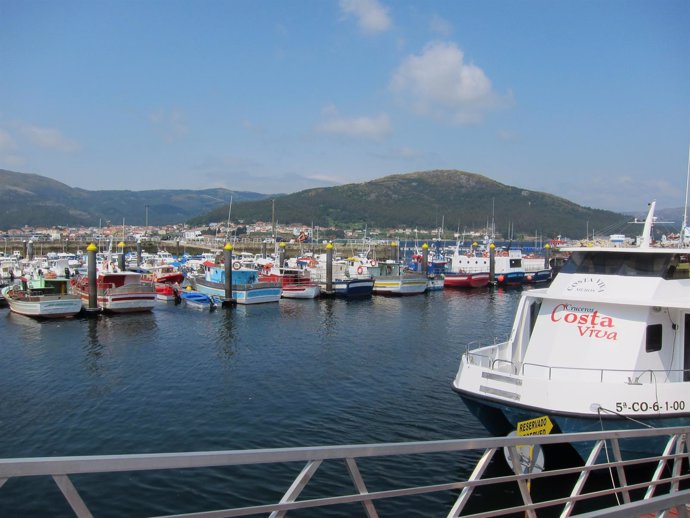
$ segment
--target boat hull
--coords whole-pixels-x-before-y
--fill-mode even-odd
[[[232,297],[237,304],[245,305],[277,302],[281,299],[282,290],[279,283],[269,282],[257,282],[257,283],[246,285],[232,285]],[[195,280],[196,288],[199,292],[225,299],[225,286],[218,283],[201,278]]]
[[[183,291],[180,295],[181,299],[186,306],[196,309],[211,310],[217,308],[217,303],[214,297],[201,292],[187,291]]]
[[[445,287],[454,288],[479,288],[488,286],[490,280],[490,276],[489,272],[479,272],[475,273],[445,273]]]
[[[496,274],[494,278],[494,282],[499,286],[520,286],[524,283],[525,279],[525,271],[510,271],[507,272]]]
[[[421,294],[425,292],[427,288],[427,279],[425,275],[404,277],[398,276],[382,276],[374,278],[373,293],[379,295],[401,296]]]
[[[283,285],[282,296],[283,298],[304,299],[313,299],[319,297],[321,292],[320,286],[315,284],[310,285],[300,284],[293,285]]]
[[[504,436],[517,429],[518,423],[547,415],[554,426],[550,433],[573,433],[639,429],[649,427],[657,428],[681,426],[687,426],[690,416],[677,414],[669,415],[659,414],[654,417],[628,419],[622,416],[600,413],[585,414],[564,413],[552,410],[533,408],[477,396],[454,388],[470,411],[493,436]],[[621,453],[625,459],[637,459],[660,454],[666,444],[664,440],[651,441],[647,438],[643,440],[628,439],[620,444]],[[586,460],[592,448],[592,442],[581,442],[572,445],[582,460]]]
[[[82,302],[79,296],[68,295],[55,295],[27,297],[23,300],[16,298],[11,295],[4,295],[11,312],[27,316],[39,318],[66,318],[76,316],[82,309]]]
[[[371,296],[373,292],[374,280],[370,278],[368,279],[357,279],[335,280],[333,282],[333,288],[337,297],[350,298],[362,298]]]

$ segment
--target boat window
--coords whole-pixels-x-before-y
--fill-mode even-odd
[[[542,302],[542,299],[537,299],[531,304],[530,309],[530,337],[532,333],[536,323],[537,318],[539,314]]]
[[[510,259],[509,262],[509,267],[512,268],[520,268],[522,267],[522,263],[521,259]]]
[[[653,352],[660,351],[662,346],[662,324],[651,324],[647,326],[646,335],[646,352]]]
[[[561,269],[561,273],[577,273],[611,275],[659,277],[669,278],[673,273],[674,268],[670,268],[675,264],[678,264],[679,254],[626,252],[593,251],[577,251],[572,253],[568,260]]]

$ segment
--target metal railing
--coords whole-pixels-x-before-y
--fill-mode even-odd
[[[615,381],[623,381],[628,384],[659,383],[661,379],[666,379],[665,383],[678,383],[686,381],[690,376],[690,369],[613,369],[607,368],[573,367],[554,366],[528,362],[515,362],[511,360],[497,358],[490,354],[482,354],[471,350],[471,345],[468,345],[464,354],[467,364],[483,367],[503,373],[509,372],[516,375],[527,376],[529,371],[541,371],[546,373],[545,379],[553,381],[554,372],[569,373],[588,373],[592,375],[588,382],[598,379],[599,383],[610,382],[606,377],[608,373]]]
[[[563,518],[572,515],[577,505],[607,496],[616,499],[614,504],[591,512],[585,516],[638,516],[644,513],[664,511],[673,508],[682,516],[690,499],[690,492],[681,484],[689,479],[687,437],[690,427],[683,427],[532,436],[397,443],[249,450],[47,458],[0,459],[0,487],[14,477],[51,477],[77,517],[84,518],[93,516],[71,478],[78,476],[80,483],[87,474],[94,474],[159,470],[188,470],[196,468],[277,464],[300,462],[303,468],[278,501],[257,505],[173,515],[177,517],[213,518],[256,515],[269,513],[272,518],[282,517],[292,510],[362,503],[364,516],[378,518],[377,504],[382,500],[443,492],[455,501],[448,511],[447,517],[460,517],[476,490],[498,484],[513,484],[522,501],[520,505],[500,506],[470,515],[476,518],[522,513],[531,518],[541,509],[555,509]],[[470,477],[459,479],[452,462],[446,469],[448,481],[369,492],[360,467],[367,459],[434,454],[449,453],[452,461],[471,452],[480,456]],[[322,464],[332,462],[345,462],[354,491],[349,494],[319,498],[298,499]],[[583,442],[588,446],[589,456],[584,464],[544,470],[534,458],[539,448]],[[653,440],[660,437],[664,439],[666,446],[657,456],[640,459],[626,459],[621,454],[621,443],[630,440]],[[531,494],[530,485],[552,481],[565,475],[576,479],[567,496],[551,495],[546,499],[537,499]],[[601,472],[610,476],[610,486],[589,492],[584,491],[590,475]],[[511,469],[492,475],[486,471],[498,451],[503,451]],[[630,469],[652,465],[648,479],[629,484],[625,475]]]

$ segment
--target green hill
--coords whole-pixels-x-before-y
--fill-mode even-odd
[[[588,229],[613,227],[626,221],[628,217],[613,212],[583,207],[557,196],[502,184],[481,175],[455,170],[437,170],[387,176],[373,181],[327,188],[311,189],[275,198],[275,217],[280,223],[348,227],[417,228],[439,228],[444,221],[445,228],[455,230],[484,228],[494,220],[497,234],[527,235],[584,237]],[[273,200],[268,199],[232,204],[232,220],[250,222],[259,220],[271,221]],[[191,220],[192,224],[225,221],[229,208],[225,206],[214,210],[202,217]]]
[[[231,197],[235,200],[258,200],[267,196],[257,193],[232,191],[225,189],[187,190],[155,190],[139,191],[117,190],[90,191],[72,187],[40,175],[20,173],[0,169],[0,229],[18,228],[25,225],[34,226],[98,226],[100,222],[122,223],[123,218],[128,225],[159,225],[181,223],[206,212],[212,207],[227,205]]]

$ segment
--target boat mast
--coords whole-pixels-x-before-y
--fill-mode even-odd
[[[679,246],[686,243],[687,235],[687,220],[688,198],[688,192],[690,185],[690,147],[689,145],[688,160],[688,169],[686,177],[686,187],[685,196],[684,213],[681,231],[679,241]]]
[[[639,248],[649,248],[651,245],[651,241],[652,229],[654,217],[654,213],[656,201],[653,201],[649,204],[650,208],[644,224],[641,243]]]
[[[231,195],[228,212],[228,217],[226,227],[226,234],[225,239],[226,243],[229,242],[230,223],[231,211],[233,198]]]

